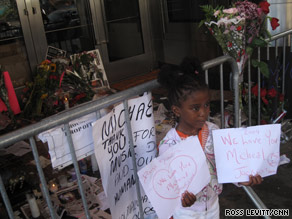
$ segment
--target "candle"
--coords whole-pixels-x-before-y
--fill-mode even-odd
[[[31,212],[33,218],[36,218],[40,216],[40,212],[35,198],[32,194],[26,194],[26,196]]]
[[[57,192],[58,191],[58,187],[55,183],[51,183],[49,187],[49,190],[53,193]]]
[[[65,95],[64,100],[65,109],[69,109],[69,102],[67,97]]]

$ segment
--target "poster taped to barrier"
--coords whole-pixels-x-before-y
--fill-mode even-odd
[[[125,110],[123,104],[119,104],[108,114],[95,122],[93,125],[94,147],[95,153],[100,171],[103,185],[110,207],[112,218],[140,218],[139,213],[138,200],[136,190],[136,182],[133,169],[132,160],[132,156],[129,144],[129,137],[125,121]],[[128,101],[130,119],[135,152],[136,162],[138,170],[142,168],[149,163],[155,158],[157,150],[156,145],[155,131],[152,102],[152,97],[151,92],[142,96]],[[155,212],[143,190],[141,184],[140,186],[143,205],[144,218],[154,214]]]
[[[69,146],[65,132],[64,124],[62,125],[39,134],[38,137],[43,143],[47,142],[48,143],[50,158],[51,156],[52,167],[55,169],[61,169],[71,164],[72,164],[72,158],[70,152]],[[94,149],[92,133],[92,123],[96,121],[96,113],[92,113],[72,121],[69,124],[71,134],[76,154],[77,160],[79,160],[85,157],[89,156],[94,153]]]

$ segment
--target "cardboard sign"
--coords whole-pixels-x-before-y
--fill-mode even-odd
[[[129,144],[129,136],[125,121],[125,110],[122,104],[117,105],[112,111],[105,116],[95,122],[93,126],[94,146],[95,155],[97,160],[101,175],[103,187],[109,203],[111,212],[112,218],[122,219],[131,218],[140,218],[139,213],[138,200],[136,190],[136,182],[133,169],[132,160],[132,156]],[[128,101],[131,126],[135,152],[136,162],[138,170],[151,162],[156,155],[156,147],[153,111],[151,93]],[[155,213],[147,198],[141,186],[141,194],[143,203],[144,217],[146,218]]]
[[[151,203],[156,211],[159,218],[170,218],[176,208],[180,207],[181,203],[181,194],[187,190],[188,191],[196,194],[202,190],[210,181],[210,175],[205,155],[197,136],[196,137],[192,136],[170,148],[164,153],[138,172],[139,179]]]
[[[249,180],[249,175],[254,175],[258,174],[264,177],[276,174],[280,157],[279,153],[280,147],[281,124],[274,124],[272,125],[268,125],[254,126],[246,128],[237,128],[214,130],[213,133],[214,148],[218,179],[219,183],[244,182]]]
[[[61,169],[71,164],[72,164],[72,160],[70,152],[69,146],[65,132],[64,126],[62,125],[39,134],[38,137],[44,142],[48,142],[50,157],[51,157],[52,167],[55,168]],[[77,158],[79,160],[85,157],[89,156],[94,153],[93,139],[92,134],[92,124],[96,119],[96,113],[93,113],[77,119],[69,123],[70,130]]]

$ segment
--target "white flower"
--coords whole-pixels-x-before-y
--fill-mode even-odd
[[[220,11],[218,9],[214,14],[215,18],[216,17],[219,15]]]
[[[237,8],[228,8],[230,9],[225,9],[224,8],[223,13],[232,14],[236,14],[238,12]]]

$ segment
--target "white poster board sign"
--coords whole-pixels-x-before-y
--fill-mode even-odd
[[[51,156],[52,167],[55,168],[61,169],[71,164],[72,164],[72,160],[66,134],[65,133],[65,129],[63,125],[62,125],[39,134],[37,138],[41,139],[43,143],[47,142],[48,143],[50,158]],[[71,134],[77,158],[79,160],[90,155],[94,153],[94,149],[92,133],[92,124],[96,119],[96,113],[92,113],[85,116],[72,121],[69,124]]]
[[[105,116],[95,122],[93,126],[94,145],[94,149],[101,175],[103,187],[109,203],[112,217],[117,219],[136,218],[140,218],[139,213],[138,200],[136,192],[136,182],[133,169],[132,160],[129,144],[129,137],[125,121],[125,110],[122,103],[112,109],[112,111]],[[141,97],[129,100],[128,102],[131,125],[138,170],[151,162],[156,155],[157,148],[156,143],[151,92]],[[142,188],[141,191],[144,214],[146,218],[155,212],[149,202]]]
[[[181,206],[181,194],[187,190],[195,194],[201,191],[210,181],[210,175],[205,155],[197,136],[196,137],[192,136],[170,148],[164,153],[138,172],[139,179],[151,203],[156,211],[159,218],[170,218],[175,210],[177,208]]]
[[[244,182],[249,180],[249,175],[254,175],[258,174],[264,177],[276,174],[280,157],[279,153],[280,147],[281,124],[273,124],[271,125],[254,126],[245,128],[237,128],[214,130],[213,133],[214,148],[217,171],[218,179],[219,183]]]

